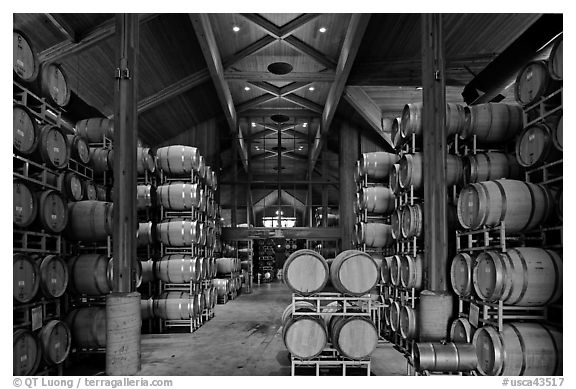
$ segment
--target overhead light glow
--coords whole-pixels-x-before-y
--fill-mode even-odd
[[[416,87],[416,90],[421,90],[424,88],[420,87]]]
[[[314,91],[315,89],[315,87],[311,86],[307,89],[309,89],[309,91]]]
[[[319,28],[319,32],[324,33],[328,30],[324,27],[320,27],[322,28]]]
[[[250,87],[246,86],[244,88],[245,91],[249,91],[250,89]]]
[[[254,122],[252,122],[251,125],[252,127],[256,127],[256,123]]]
[[[234,26],[233,29],[234,32],[239,32],[240,30],[241,29],[237,26]]]
[[[303,127],[307,127],[308,123],[306,122],[304,122],[303,125]]]

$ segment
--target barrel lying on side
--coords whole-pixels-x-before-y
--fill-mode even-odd
[[[157,224],[157,239],[164,244],[171,246],[186,246],[200,243],[200,224],[195,221],[183,220],[172,220],[166,221]]]
[[[70,149],[70,157],[81,163],[86,164],[90,163],[90,149],[85,139],[78,135],[67,135],[67,137]]]
[[[159,204],[170,210],[189,210],[200,207],[201,187],[199,184],[186,183],[182,182],[174,182],[164,185],[158,186],[156,190],[157,198]]]
[[[452,322],[450,330],[450,340],[456,343],[471,343],[475,330],[470,323],[467,318],[458,318]]]
[[[29,109],[22,105],[18,104],[13,104],[13,149],[23,155],[28,156],[35,152],[39,141],[39,129]]]
[[[21,376],[34,375],[41,361],[41,347],[37,339],[31,331],[22,329],[18,329],[13,332],[13,376]]]
[[[493,144],[506,142],[514,137],[523,127],[523,112],[521,107],[515,104],[495,103],[487,103],[474,105],[465,108],[468,112],[468,120],[467,125],[459,137],[465,139],[472,139],[476,134],[476,141],[480,143]]]
[[[67,106],[70,100],[71,92],[67,75],[62,66],[62,65],[52,62],[48,63],[42,63],[40,71],[40,84],[42,95],[48,99],[52,103],[60,107]]]
[[[332,344],[342,355],[348,358],[358,360],[367,358],[373,353],[377,345],[378,337],[378,333],[371,319],[364,316],[333,316],[330,321],[329,331]]]
[[[194,147],[179,145],[171,145],[173,146],[168,146],[157,149],[156,154],[158,167],[163,170],[166,174],[175,176],[192,174],[193,171],[197,171],[199,167],[199,159],[200,155],[198,149]]]
[[[200,259],[186,254],[173,254],[164,256],[159,260],[154,263],[154,273],[157,278],[167,283],[181,283],[198,282],[200,279],[202,268]]]
[[[521,174],[521,169],[514,155],[498,152],[488,152],[484,153],[479,153],[463,157],[463,168],[464,172],[463,179],[465,185],[472,183],[494,180],[503,178],[514,179],[520,178]]]
[[[81,348],[102,348],[106,347],[106,311],[105,307],[87,307],[74,310],[68,313],[65,320],[71,332],[73,344]]]
[[[26,83],[31,83],[37,78],[39,71],[39,64],[34,47],[28,37],[21,31],[17,30],[13,30],[13,74]]]
[[[366,294],[373,288],[377,281],[378,277],[378,269],[376,264],[369,254],[355,250],[347,250],[338,254],[330,266],[330,279],[333,285],[339,292],[356,296],[360,296]]]
[[[38,193],[38,203],[39,207],[38,214],[38,221],[42,228],[44,228],[47,232],[57,234],[62,232],[67,226],[69,218],[67,207],[68,203],[67,202],[60,192],[53,190],[49,190]]]
[[[360,194],[360,207],[363,211],[365,209],[369,212],[384,214],[389,214],[393,211],[395,206],[394,201],[395,198],[392,190],[384,186],[376,186],[372,187],[366,187],[361,189]]]
[[[282,328],[283,326],[282,336],[284,344],[288,350],[294,357],[302,359],[308,359],[313,358],[320,354],[325,347],[328,340],[328,334],[325,322],[320,315],[294,315],[292,310],[310,312],[315,312],[315,308],[313,304],[301,301],[296,303],[295,309],[292,304],[287,307],[283,313],[282,318]]]
[[[524,106],[530,105],[536,102],[559,87],[560,82],[551,78],[548,68],[548,62],[543,60],[535,60],[526,64],[525,66],[518,74],[515,85],[515,97],[517,102]]]
[[[451,264],[450,273],[451,285],[454,292],[461,297],[469,297],[472,291],[472,270],[476,261],[476,258],[467,253],[459,253],[454,258]]]
[[[431,343],[415,343],[412,356],[413,356],[414,366],[417,371],[421,371],[458,372],[465,372],[474,370],[478,362],[475,348],[472,344],[458,343]]]
[[[356,239],[361,244],[365,244],[370,247],[382,248],[390,246],[393,242],[392,232],[392,228],[390,225],[382,223],[368,223],[360,222],[355,225]]]
[[[91,143],[104,143],[104,136],[110,140],[114,140],[114,120],[106,118],[87,118],[89,119],[84,119],[77,122],[75,128],[78,135],[86,139]]]
[[[367,175],[371,179],[384,179],[388,177],[390,166],[399,160],[399,155],[385,152],[372,152],[370,153],[363,153],[360,160],[360,169],[361,175]]]
[[[193,296],[186,292],[178,292],[163,292],[161,295],[154,299],[154,307],[153,309],[155,316],[167,320],[186,320],[195,317],[198,312],[194,309],[193,300]]]
[[[110,274],[112,270],[112,259],[104,255],[94,253],[89,254],[83,254],[68,258],[68,267],[70,278],[70,289],[78,294],[85,294],[91,296],[98,296],[108,294],[112,289],[111,279]]]
[[[27,255],[22,253],[15,253],[13,256],[13,296],[14,300],[20,303],[26,303],[31,301],[36,295],[40,286],[40,276],[38,267],[34,260]]]
[[[69,274],[66,262],[59,255],[41,255],[36,259],[38,266],[40,277],[40,288],[44,296],[51,298],[60,298],[66,291],[69,280]]]
[[[37,199],[32,189],[32,186],[24,181],[16,180],[13,183],[13,226],[22,228],[30,226],[36,219],[38,212],[38,206]]]
[[[556,127],[561,124],[560,117],[556,116],[551,118],[549,117],[545,122],[534,124],[525,128],[520,134],[516,143],[516,157],[519,164],[525,167],[530,168],[560,159],[562,155],[561,151],[555,147],[554,135],[557,134]]]
[[[45,362],[49,365],[55,365],[64,362],[68,356],[71,346],[72,340],[72,336],[67,324],[63,321],[57,320],[51,320],[43,326],[38,335],[42,351],[42,355]]]
[[[41,128],[38,143],[37,150],[41,160],[50,168],[59,170],[67,167],[70,156],[68,142],[67,138],[62,129],[56,126],[48,125]]]
[[[304,295],[310,295],[321,291],[325,286],[329,278],[329,270],[327,262],[322,255],[312,250],[303,249],[292,253],[287,259],[283,267],[283,279],[285,284],[292,290],[297,293]]]
[[[97,242],[106,240],[108,236],[111,236],[113,232],[113,203],[97,201],[87,201],[68,203],[68,209],[69,221],[66,233],[69,239],[83,241]]]

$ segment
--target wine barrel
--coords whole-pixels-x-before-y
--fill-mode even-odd
[[[42,95],[48,99],[48,101],[60,107],[67,106],[70,100],[71,91],[66,73],[63,68],[62,65],[54,63],[45,63],[41,65],[40,76],[40,84]]]
[[[205,301],[202,290],[201,290],[197,292],[199,293],[194,294],[192,298],[193,298],[194,302],[193,303],[196,308],[193,317],[197,316],[202,314],[206,306]]]
[[[137,210],[144,210],[147,208],[153,207],[156,203],[155,199],[156,195],[156,191],[152,185],[137,185]]]
[[[31,186],[26,182],[19,180],[15,180],[13,183],[13,222],[14,226],[22,228],[30,226],[36,219],[38,212],[38,205],[36,197],[32,191]]]
[[[96,253],[92,253],[75,256],[68,259],[68,269],[70,277],[69,285],[71,290],[77,294],[85,294],[91,296],[98,296],[110,293],[112,289],[111,279],[112,265],[112,258]]]
[[[13,376],[23,376],[34,375],[41,361],[41,347],[37,339],[31,331],[22,329],[18,329],[13,332]]]
[[[404,106],[400,123],[400,127],[401,137],[406,141],[413,133],[417,138],[421,137],[423,130],[423,118],[422,103],[411,103]],[[466,114],[464,106],[447,102],[445,110],[445,122],[446,134],[447,136],[459,134],[466,128]]]
[[[312,250],[303,249],[296,251],[289,256],[283,266],[283,281],[292,291],[304,295],[310,295],[322,291],[327,283],[330,275],[328,265],[324,257],[320,254]]]
[[[66,291],[69,279],[69,274],[66,262],[59,255],[48,255],[46,256],[41,256],[37,260],[40,278],[40,288],[45,297],[52,298],[60,298]]]
[[[79,176],[73,172],[65,172],[60,177],[62,192],[69,200],[74,201],[80,201],[84,198],[83,183]]]
[[[554,206],[552,195],[545,186],[514,180],[501,179],[493,181],[487,181],[466,186],[460,193],[457,206],[458,220],[464,229],[478,229],[484,226],[492,227],[505,223],[506,232],[513,232],[528,231],[541,224],[547,220]]]
[[[216,288],[218,297],[225,297],[231,290],[230,279],[213,279],[212,281],[212,285]]]
[[[356,250],[346,250],[337,255],[330,266],[330,279],[333,285],[339,292],[356,296],[361,296],[367,293],[373,288],[377,281],[377,266],[371,256],[363,252]]]
[[[374,351],[377,345],[378,339],[378,332],[373,322],[369,317],[361,316],[334,316],[330,321],[330,338],[333,346],[338,350],[340,354],[348,358],[356,360],[364,359],[370,356]]]
[[[389,174],[389,187],[395,194],[399,194],[401,190],[399,183],[399,173],[400,165],[398,164],[393,164],[390,169]]]
[[[113,203],[97,201],[81,201],[68,204],[68,211],[69,219],[68,228],[66,232],[69,239],[74,240],[94,242],[106,240],[108,236],[111,236],[113,232]]]
[[[414,344],[413,355],[414,366],[417,371],[421,371],[425,370],[429,371],[450,372],[468,372],[474,370],[478,362],[475,348],[472,344],[454,343],[439,343],[426,342]]]
[[[90,164],[94,172],[104,172],[108,171],[113,170],[113,165],[114,151],[110,149],[100,148],[90,148]]]
[[[227,275],[238,272],[240,269],[240,261],[236,258],[216,258],[217,274],[223,275]]]
[[[561,152],[563,151],[563,116],[564,115],[560,114],[557,124],[553,128],[552,141],[557,150]]]
[[[76,133],[80,136],[86,139],[91,143],[104,143],[104,136],[110,140],[114,140],[114,120],[105,118],[90,118],[81,120],[76,123]]]
[[[389,214],[393,212],[395,207],[395,198],[394,194],[390,188],[383,186],[375,186],[371,187],[365,187],[360,190],[360,200],[361,198],[360,206],[362,210],[366,210],[369,212],[385,214]]]
[[[31,301],[36,296],[40,286],[40,275],[38,267],[34,260],[27,255],[22,253],[13,254],[13,296],[14,300],[20,303],[26,303]]]
[[[461,186],[463,182],[463,175],[464,177],[463,168],[463,163],[461,158],[451,154],[446,155],[446,164],[445,168],[446,174],[446,186],[455,186],[453,185]]]
[[[423,234],[423,212],[421,204],[406,205],[401,211],[402,212],[401,219],[400,228],[402,238],[410,238],[415,237],[420,238]]]
[[[446,106],[445,120],[446,136],[459,135],[466,127],[467,123],[465,107],[459,104],[447,103]]]
[[[399,165],[399,185],[402,190],[407,190],[412,186],[415,192],[423,189],[423,153],[415,153],[413,154],[405,154],[400,160]]]
[[[38,334],[39,342],[41,346],[42,354],[44,361],[49,365],[55,365],[63,363],[67,358],[71,347],[72,339],[70,330],[64,321],[56,320],[51,320],[44,325]]]
[[[141,176],[145,175],[145,172],[154,173],[156,168],[156,159],[151,149],[147,148],[137,147],[137,174]]]
[[[533,167],[557,160],[561,157],[561,153],[554,147],[553,134],[553,127],[555,127],[559,118],[555,118],[555,120],[534,124],[524,129],[518,138],[516,144],[516,157],[518,162],[521,166],[529,168]]]
[[[513,322],[504,324],[502,332],[498,332],[497,328],[486,326],[480,328],[474,333],[473,341],[478,359],[477,371],[482,375],[505,376],[550,376],[563,374],[562,358],[563,352],[563,341],[562,332],[551,326],[534,322],[528,323]]]
[[[521,169],[515,157],[515,156],[499,152],[487,152],[485,153],[480,153],[463,157],[463,167],[464,173],[463,177],[465,186],[472,183],[494,180],[504,178],[513,179],[517,179],[521,177]]]
[[[461,297],[469,297],[472,291],[472,270],[477,259],[466,253],[458,253],[453,259],[450,270],[451,287],[457,295]]]
[[[548,59],[548,70],[550,77],[554,80],[563,80],[563,38],[561,35],[556,41],[553,46],[550,55]]]
[[[13,150],[25,156],[31,155],[36,151],[39,139],[39,130],[35,120],[28,108],[19,104],[13,104]]]
[[[393,239],[398,240],[402,238],[401,232],[402,220],[403,208],[397,208],[391,215],[391,232]]]
[[[390,280],[393,286],[401,286],[401,271],[402,255],[394,255],[391,257],[390,268],[389,266]]]
[[[390,166],[397,162],[399,159],[399,155],[385,152],[372,152],[370,153],[364,153],[361,155],[360,162],[361,175],[367,175],[371,179],[384,179],[388,177]]]
[[[380,279],[383,285],[390,285],[391,283],[391,274],[390,269],[393,258],[390,256],[385,256],[381,263],[380,270]]]
[[[65,320],[72,334],[72,341],[74,345],[80,348],[106,348],[106,308],[102,306],[97,307],[88,307],[76,309],[68,313]]]
[[[59,234],[66,228],[68,221],[68,213],[67,209],[68,203],[60,193],[60,192],[53,190],[48,190],[42,192],[39,196],[38,203],[39,205],[38,218],[43,228],[50,233]]]
[[[399,301],[393,301],[390,307],[390,326],[393,332],[394,331],[399,331],[399,320],[400,316],[401,306]]]
[[[404,142],[400,129],[401,129],[401,117],[398,117],[393,120],[391,132],[391,138],[393,147],[397,150],[399,150],[402,146]]]
[[[467,318],[458,318],[452,322],[450,330],[450,341],[457,343],[471,343],[475,330],[471,325]]]
[[[439,292],[424,290],[420,292],[420,301],[417,312],[418,322],[418,332],[420,341],[438,341],[448,339],[449,335],[450,324],[452,320],[453,310],[453,298],[452,294],[445,292]]]
[[[159,204],[170,210],[190,210],[193,208],[199,208],[200,204],[201,191],[201,187],[199,184],[195,184],[180,182],[175,182],[159,186],[158,186],[156,191]]]
[[[378,248],[387,247],[393,244],[392,229],[390,225],[382,223],[368,223],[360,222],[355,225],[357,241],[361,244],[365,244],[370,247],[374,247]]]
[[[41,159],[49,168],[56,169],[63,169],[67,167],[70,155],[69,152],[68,139],[62,130],[58,127],[50,125],[46,125],[41,128],[37,148]]]
[[[164,292],[154,300],[154,312],[156,316],[165,320],[186,320],[194,317],[195,315],[193,304],[193,297],[187,292]]]
[[[541,60],[537,60],[527,63],[525,66],[518,74],[515,85],[515,97],[517,102],[524,106],[527,106],[535,103],[543,97],[556,89],[560,83],[552,79],[549,74],[547,61]]]
[[[326,345],[328,340],[328,333],[325,322],[320,315],[294,315],[292,303],[284,311],[282,317],[282,338],[285,346],[294,357],[301,359],[310,359],[316,357],[322,352]],[[296,311],[315,312],[315,307],[311,304],[307,302],[296,302]]]
[[[98,197],[98,195],[97,190],[95,185],[92,181],[88,180],[84,180],[82,183],[83,188],[84,200],[92,201],[96,201]]]
[[[417,323],[416,310],[408,306],[402,306],[399,315],[399,320],[398,324],[400,333],[402,338],[410,340],[417,338],[417,332],[418,328]]]
[[[400,257],[400,281],[401,285],[405,288],[413,288],[417,290],[421,289],[423,285],[423,258],[421,254],[417,254],[416,256],[408,255],[404,255]]]
[[[26,83],[31,83],[35,81],[39,72],[39,65],[34,48],[29,38],[21,31],[17,30],[13,30],[13,74],[17,76],[21,80]]]
[[[150,220],[149,222],[139,223],[139,225],[136,236],[137,238],[137,246],[141,247],[153,244],[155,242],[156,230],[155,226]]]
[[[465,129],[460,136],[463,139],[471,139],[475,134],[477,143],[503,143],[513,138],[523,127],[523,112],[521,106],[502,103],[488,103],[474,105],[466,108],[469,112],[469,122]]]
[[[188,175],[197,170],[199,166],[199,159],[200,155],[198,149],[194,147],[179,145],[174,145],[172,146],[158,148],[156,153],[157,159],[157,164],[159,168],[169,175]]]
[[[473,270],[473,280],[474,288],[479,297],[487,301],[495,301],[502,300],[505,305],[532,306],[544,306],[558,301],[562,294],[562,258],[556,253],[547,249],[524,247],[509,249],[504,253],[493,251],[486,251],[479,255]]]
[[[77,135],[67,135],[67,138],[70,149],[70,156],[77,161],[87,165],[90,161],[90,149],[85,139]]]
[[[207,240],[206,234],[205,223],[198,222],[198,228],[199,232],[198,239],[198,244],[201,246],[205,246],[206,244],[206,238]]]

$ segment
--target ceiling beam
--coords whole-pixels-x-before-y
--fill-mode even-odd
[[[278,87],[267,82],[262,81],[258,81],[252,82],[247,82],[247,83],[275,96],[280,97],[281,95],[281,88]]]
[[[311,158],[311,164],[313,168],[317,160],[335,114],[337,106],[344,90],[348,78],[370,18],[370,14],[353,14],[350,20],[340,54],[336,70],[336,79],[330,89],[324,109],[319,133],[320,137],[315,140]]]
[[[281,132],[285,133],[294,138],[300,139],[304,140],[309,141],[309,137],[305,134],[303,134],[299,132],[292,129],[287,129]]]
[[[283,108],[279,109],[273,108],[259,108],[257,109],[251,109],[243,112],[239,114],[239,116],[257,118],[268,117],[275,114],[280,114],[292,117],[317,117],[321,115],[316,112],[311,111],[307,109],[295,108]]]
[[[261,29],[268,34],[277,39],[281,38],[282,34],[282,29],[259,14],[253,13],[242,13],[241,15],[255,24]]]
[[[345,88],[344,94],[344,98],[355,110],[376,132],[376,133],[392,147],[393,147],[390,134],[383,131],[382,122],[382,111],[376,104],[364,91],[361,87],[349,86]]]
[[[283,41],[298,51],[310,57],[316,61],[320,64],[329,69],[336,69],[336,63],[330,58],[324,54],[320,52],[311,46],[297,38],[293,36],[288,36]]]
[[[284,39],[293,34],[296,30],[304,25],[320,16],[322,14],[307,13],[301,15],[289,22],[284,25],[280,29],[280,39]]]
[[[284,86],[280,88],[280,93],[279,91],[280,96],[282,96],[293,93],[308,86],[312,84],[312,82],[294,82],[292,83]]]
[[[276,39],[270,35],[266,35],[266,36],[253,43],[229,57],[224,60],[223,65],[224,69],[227,69],[233,66],[245,58],[263,49],[276,41]]]
[[[237,116],[229,87],[224,77],[224,70],[219,52],[208,14],[190,14],[189,16],[193,26],[211,77],[215,87],[220,103],[222,107],[232,135],[236,136],[239,147],[239,151],[243,166],[246,171],[248,170],[248,156],[246,146],[243,141],[242,134],[237,122]]]
[[[290,82],[305,82],[309,83],[316,82],[333,82],[335,79],[335,73],[330,71],[322,72],[294,72],[283,75],[279,75],[273,74],[267,71],[227,71],[223,74],[226,80],[255,81],[267,81]]]
[[[251,142],[254,142],[266,137],[269,135],[276,134],[278,131],[268,127],[265,127],[265,129],[252,134],[251,134],[249,138]]]
[[[69,23],[64,20],[61,15],[52,13],[45,13],[46,18],[53,24],[53,26],[57,28],[67,39],[73,43],[77,43],[77,35],[73,28],[69,24]]]
[[[65,41],[57,44],[40,52],[37,59],[42,63],[49,62],[60,61],[67,56],[78,53],[89,48],[110,37],[115,33],[115,25],[114,18],[111,18],[88,32],[77,37],[78,42]],[[160,14],[139,14],[139,23],[145,23],[157,17]]]
[[[284,100],[289,101],[302,107],[310,110],[314,112],[321,113],[323,112],[323,107],[320,105],[312,101],[297,95],[291,94],[282,97]]]
[[[242,112],[247,110],[251,108],[267,102],[278,98],[277,96],[268,94],[263,94],[265,95],[262,95],[247,101],[236,106],[236,112]]]

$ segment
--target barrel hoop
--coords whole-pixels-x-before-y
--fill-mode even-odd
[[[170,160],[168,157],[170,148],[167,148],[165,154],[166,154],[165,158],[167,166],[169,172],[171,171]]]
[[[185,146],[182,146],[181,149],[181,156],[182,170],[185,171]]]
[[[547,332],[552,342],[552,344],[554,348],[554,354],[555,358],[554,365],[554,369],[552,375],[558,375],[559,361],[558,355],[562,355],[562,353],[559,349],[555,339],[552,333],[547,326],[540,324],[543,329]]]
[[[513,330],[518,338],[520,345],[522,353],[522,366],[520,371],[518,375],[523,376],[527,367],[527,361],[526,346],[523,338],[518,330],[514,324],[509,324],[511,329]]]
[[[499,221],[501,223],[503,222],[506,215],[507,205],[507,200],[505,191],[503,187],[499,181],[493,181],[496,185],[500,192],[502,201],[501,202],[501,209]],[[486,191],[487,195],[488,197],[488,191]],[[489,204],[489,202],[486,203]]]
[[[514,250],[520,258],[521,259],[522,271],[524,277],[524,281],[528,279],[528,273],[527,264],[525,258],[519,250]],[[520,294],[519,299],[520,300],[525,296],[527,289],[527,284],[529,284],[525,281],[522,286],[522,290]]]
[[[460,369],[461,361],[460,357],[460,353],[458,348],[454,342],[449,342],[451,343],[447,343],[454,349],[455,353],[456,361],[456,367],[459,371]]]
[[[533,189],[531,185],[526,183],[525,185],[528,189],[530,193],[531,199],[531,205],[530,215],[526,223],[522,229],[524,230],[526,228],[530,225],[533,219],[536,207],[535,200],[535,194]],[[548,196],[544,196],[546,204],[545,203],[546,209],[549,209],[549,201]]]
[[[172,209],[172,205],[170,199],[170,191],[171,185],[169,184],[168,183],[166,193],[168,205],[169,210],[170,209]]]

